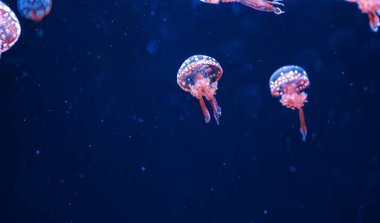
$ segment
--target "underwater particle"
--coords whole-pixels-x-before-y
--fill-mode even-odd
[[[360,9],[362,13],[366,13],[368,15],[370,27],[373,32],[377,32],[380,26],[380,18],[379,20],[380,12],[380,1],[378,0],[345,0],[348,2],[356,3],[358,4],[358,8]]]
[[[269,213],[268,210],[265,209],[263,212],[264,215],[267,215]]]
[[[52,8],[52,0],[18,0],[17,2],[17,6],[18,10],[22,16],[35,22],[40,22],[43,18],[49,14]]]
[[[132,119],[137,123],[141,124],[145,122],[145,120],[141,117],[136,116],[138,115],[132,115]]]
[[[275,6],[284,6],[284,3],[283,5],[282,0],[272,0],[274,1],[266,0],[199,0],[206,3],[214,4],[218,4],[221,2],[225,3],[232,2],[239,2],[243,4],[252,8],[260,11],[273,12],[276,14],[281,14],[285,12],[278,7]]]
[[[185,60],[179,69],[177,75],[177,82],[180,87],[187,92],[189,92],[195,97],[199,100],[200,105],[205,118],[205,122],[208,123],[210,120],[210,114],[204,102],[203,97],[204,97],[210,102],[212,107],[215,120],[219,125],[219,121],[221,114],[221,107],[218,106],[215,96],[218,86],[218,81],[221,77],[223,73],[222,67],[220,65],[214,58],[208,56],[202,55],[194,55]]]
[[[297,109],[299,110],[300,126],[300,131],[304,142],[306,139],[307,131],[306,124],[304,116],[303,107],[305,102],[307,102],[307,94],[303,90],[307,88],[310,84],[306,71],[302,68],[298,66],[291,65],[282,67],[274,72],[271,77],[269,83],[272,96],[277,97],[281,97],[280,101],[282,105],[293,110]]]
[[[29,77],[29,73],[28,72],[24,70],[24,71],[21,72],[20,78],[23,79]]]
[[[12,10],[4,3],[0,0],[0,57],[3,52],[4,52],[10,49],[17,41],[20,35],[21,31],[21,27],[18,19]]]
[[[21,80],[29,77],[30,76],[28,72],[24,70],[25,71],[23,71],[18,75],[14,78],[17,80]]]
[[[294,166],[291,166],[290,165],[289,170],[293,175],[296,171],[296,167]]]
[[[146,165],[145,167],[144,165],[140,167],[140,170],[143,172],[145,172],[147,168],[146,169]]]
[[[43,37],[44,35],[44,30],[42,29],[36,29],[36,33],[37,37]]]
[[[153,56],[157,54],[158,50],[158,42],[155,40],[150,41],[147,45],[146,48],[146,49],[149,54]]]
[[[39,149],[36,149],[35,153],[36,155],[40,155],[40,153],[41,153]]]

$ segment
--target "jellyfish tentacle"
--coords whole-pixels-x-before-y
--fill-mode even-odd
[[[219,121],[222,111],[221,112],[221,108],[222,107],[218,106],[217,101],[215,97],[213,97],[208,101],[210,101],[213,111],[214,119],[215,119],[217,124],[219,125]]]
[[[270,4],[275,5],[281,6],[285,6],[283,2],[282,4],[282,0],[272,0],[274,1],[269,1]]]
[[[199,0],[202,2],[213,4],[219,4],[221,0]]]
[[[368,15],[369,20],[371,29],[373,32],[377,32],[380,25],[379,16],[374,12],[369,12]]]
[[[205,122],[208,123],[209,123],[210,119],[210,114],[208,110],[202,97],[197,98],[199,99],[199,104],[200,102],[201,109],[205,118]]]
[[[262,11],[273,12],[276,14],[281,14],[285,12],[278,7],[275,6],[284,6],[284,4],[278,0],[269,1],[267,0],[240,0],[241,3],[254,9]]]
[[[306,141],[307,131],[306,122],[304,116],[303,108],[301,107],[297,109],[299,110],[299,111],[300,127],[300,133],[301,131],[303,141]]]

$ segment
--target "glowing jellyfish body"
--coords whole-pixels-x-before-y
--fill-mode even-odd
[[[371,29],[373,32],[377,32],[380,26],[380,18],[379,20],[380,14],[380,0],[347,0],[345,1],[356,3],[358,4],[358,8],[360,9],[362,13],[366,13],[368,16]]]
[[[306,139],[307,131],[306,124],[304,116],[303,107],[305,102],[307,102],[307,94],[303,90],[307,88],[310,84],[307,74],[304,69],[298,66],[284,66],[273,73],[272,77],[271,75],[269,86],[270,85],[271,94],[275,97],[281,97],[280,101],[282,105],[293,110],[297,109],[299,110],[300,126],[300,131],[303,137],[303,141],[307,140]]]
[[[0,54],[10,49],[17,41],[20,35],[21,31],[21,29],[19,21],[13,11],[5,4],[1,1],[0,2]]]
[[[283,5],[282,0],[249,0],[200,0],[203,2],[213,4],[218,4],[221,2],[225,3],[232,2],[239,2],[254,9],[261,11],[273,12],[276,14],[280,14],[284,13],[278,6],[284,6],[284,3]]]
[[[35,22],[39,22],[46,16],[50,13],[52,6],[52,0],[18,0],[17,3],[18,10],[23,17],[33,20]]]
[[[191,93],[195,97],[199,100],[200,105],[205,118],[205,121],[207,124],[210,120],[210,114],[204,102],[203,97],[204,97],[210,102],[212,107],[215,120],[219,125],[219,119],[221,115],[221,109],[218,105],[215,96],[219,79],[221,78],[223,72],[222,68],[218,62],[213,58],[208,56],[200,55],[196,55],[191,57],[190,57],[183,63],[178,71],[177,76],[177,82],[180,87],[184,90]]]

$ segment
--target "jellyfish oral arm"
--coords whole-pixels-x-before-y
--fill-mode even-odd
[[[199,0],[202,2],[213,4],[219,4],[220,2],[220,0]]]
[[[237,2],[241,2],[243,4],[252,8],[260,11],[273,12],[276,14],[281,14],[285,12],[278,7],[275,6],[284,6],[284,4],[280,2],[283,0],[275,0],[271,1],[267,0],[240,0]],[[231,2],[231,0],[222,0],[222,2]]]
[[[208,123],[209,123],[210,119],[210,114],[208,110],[202,97],[200,97],[199,99],[198,97],[200,105],[204,116],[205,118],[205,122]]]
[[[226,3],[235,2],[239,2],[247,6],[260,11],[273,12],[276,14],[281,14],[285,12],[279,8],[275,6],[284,6],[284,5],[281,1],[283,0],[199,0],[202,2],[213,4],[218,4],[221,2]]]
[[[380,25],[380,20],[378,14],[377,16],[377,12],[369,12],[368,15],[370,26],[370,27],[373,32],[377,32]]]
[[[219,121],[221,114],[221,107],[219,106],[218,105],[215,97],[213,97],[209,100],[211,103],[211,105],[213,110],[213,114],[216,121],[219,126]]]
[[[303,92],[299,93],[294,92],[292,93],[285,93],[281,96],[281,100],[279,101],[283,104],[282,105],[293,110],[298,109],[303,107],[305,102],[307,102],[307,94]]]
[[[298,109],[299,111],[300,127],[300,133],[301,131],[303,141],[306,141],[307,132],[306,121],[305,123],[304,113],[302,107]]]
[[[290,91],[290,92],[283,94],[280,101],[286,107],[294,110],[297,109],[299,110],[300,126],[300,131],[302,135],[304,142],[306,139],[307,131],[306,124],[304,116],[303,107],[305,102],[307,102],[307,94],[303,92],[299,93],[298,93],[294,91]]]
[[[197,74],[195,78],[195,85],[190,86],[190,93],[199,100],[200,105],[204,116],[205,117],[205,121],[207,124],[210,120],[210,114],[207,108],[203,99],[203,97],[207,91],[207,90],[209,87],[209,80],[203,77],[202,75],[198,74]]]
[[[217,89],[217,83],[210,83],[210,79],[209,78],[205,78],[202,74],[197,74],[195,77],[195,84],[191,86],[190,87],[190,93],[199,100],[203,113],[204,114],[206,123],[210,122],[210,115],[208,110],[203,99],[204,96],[210,102],[213,109],[214,117],[218,125],[219,123],[219,118],[221,114],[221,108],[219,107],[215,98],[215,94]]]

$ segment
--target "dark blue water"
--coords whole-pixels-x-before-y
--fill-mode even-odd
[[[110,1],[88,0],[56,0],[50,15],[37,24],[18,16],[23,29],[21,37],[13,48],[2,55],[0,62],[0,223],[105,223],[293,223],[380,223],[380,110],[379,103],[380,77],[379,73],[380,35],[370,31],[367,16],[359,11],[356,4],[339,1],[315,0],[311,1],[287,0],[284,15],[256,11],[240,4],[208,5],[195,0],[170,1],[116,0]],[[176,75],[182,61],[195,54],[204,54],[216,58],[224,69],[216,97],[223,111],[219,127],[214,120],[206,124],[197,100],[177,85]],[[311,84],[307,90],[308,102],[304,108],[308,131],[307,142],[301,142],[298,113],[282,106],[270,93],[268,82],[272,73],[280,67],[289,64],[299,65],[307,71]],[[5,1],[15,10],[15,1]]]

